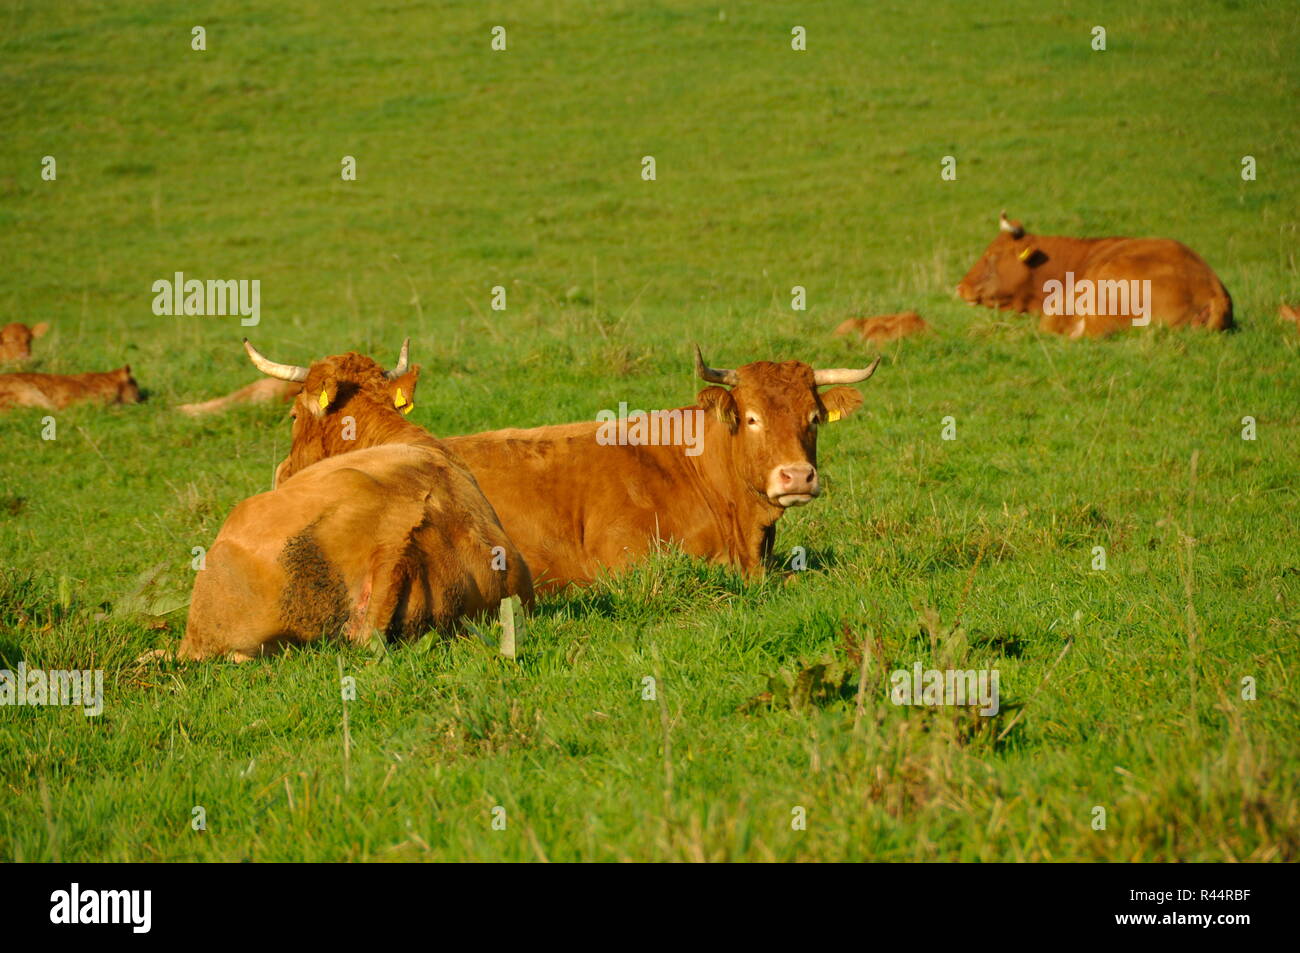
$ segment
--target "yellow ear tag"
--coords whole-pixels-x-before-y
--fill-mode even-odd
[[[1034,249],[1031,247],[1027,247],[1021,251],[1018,256],[1021,261],[1027,261],[1029,257],[1033,254]]]
[[[327,391],[322,390],[319,396],[318,404],[321,410],[326,410],[330,402]]]
[[[400,409],[403,414],[409,414],[414,408],[413,402],[408,401],[402,389],[400,387],[396,389],[394,396],[394,404],[395,408]]]
[[[835,422],[839,420],[842,414],[837,410],[829,410],[827,414],[827,422]]]

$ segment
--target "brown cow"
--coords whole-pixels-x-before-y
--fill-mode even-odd
[[[1300,306],[1293,306],[1282,303],[1279,308],[1279,317],[1284,321],[1294,324],[1300,329]]]
[[[0,328],[0,362],[19,362],[28,360],[31,356],[31,341],[42,336],[49,330],[49,323],[41,322],[31,327],[19,322],[13,322]]]
[[[33,407],[50,410],[59,410],[76,403],[95,402],[106,404],[135,404],[142,399],[140,389],[131,374],[129,364],[113,371],[63,375],[36,373],[0,374],[0,410],[15,407]]]
[[[179,405],[177,409],[190,416],[201,416],[221,412],[238,405],[278,402],[286,403],[292,401],[303,390],[300,383],[282,381],[271,378],[261,378],[248,385],[222,397],[202,402]]]
[[[855,333],[861,340],[877,344],[882,344],[908,336],[927,332],[930,328],[917,312],[909,310],[901,313],[871,317],[848,318],[834,330],[834,336],[840,337]]]
[[[880,360],[863,370],[817,370],[801,362],[755,362],[731,371],[707,367],[696,348],[696,373],[712,385],[699,392],[695,407],[657,412],[660,426],[685,439],[688,419],[698,440],[697,454],[680,445],[618,442],[610,420],[444,438],[444,444],[467,463],[532,570],[540,592],[587,581],[648,553],[658,540],[673,542],[692,555],[738,567],[747,573],[761,571],[775,543],[775,524],[787,507],[808,503],[822,492],[815,457],[818,425],[851,414],[863,401],[858,391],[841,385],[819,393],[820,385],[861,383],[871,376]],[[335,426],[301,435],[296,430],[290,458],[281,465],[285,477],[316,459],[388,440],[387,433],[358,427],[355,441],[345,441]]]
[[[242,501],[227,519],[196,578],[185,637],[176,653],[183,658],[229,657],[239,661],[275,652],[286,643],[300,643],[338,634],[362,643],[376,631],[395,639],[415,637],[430,629],[449,630],[461,619],[495,611],[503,599],[515,595],[532,604],[531,574],[465,465],[430,434],[404,420],[397,408],[409,405],[414,372],[407,372],[405,347],[398,367],[387,373],[368,357],[351,353],[319,361],[309,369],[269,362],[245,341],[250,357],[266,373],[304,385],[293,412],[295,443],[318,446],[314,431],[346,428],[351,417],[360,433],[389,436],[366,448],[283,474],[275,489]]]
[[[1093,239],[1032,235],[1002,212],[999,234],[957,287],[957,294],[969,304],[1041,314],[1040,329],[1077,337],[1104,335],[1125,327],[1153,322],[1172,326],[1193,325],[1221,331],[1233,327],[1231,298],[1213,271],[1194,251],[1170,239],[1101,238]]]

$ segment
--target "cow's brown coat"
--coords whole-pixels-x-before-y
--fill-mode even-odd
[[[785,496],[805,502],[820,491],[816,473],[816,429],[828,416],[845,417],[863,402],[859,392],[841,385],[819,393],[811,366],[790,360],[784,363],[758,362],[739,368],[736,387],[710,386],[698,393],[696,408],[704,410],[704,451],[697,457],[686,456],[681,446],[603,446],[595,439],[601,423],[590,422],[444,438],[443,444],[465,461],[531,568],[540,591],[586,582],[646,554],[659,540],[677,542],[686,552],[753,572],[761,569],[774,544],[775,524],[785,509],[766,492],[777,471],[812,482]],[[320,458],[397,439],[390,427],[413,426],[400,418],[378,428],[358,426],[356,441],[343,441],[336,414],[328,426],[295,433],[292,454],[281,466],[282,477]],[[316,385],[309,381],[299,401],[308,410]]]
[[[736,567],[748,574],[762,571],[775,543],[775,526],[785,508],[767,494],[774,467],[808,465],[816,481],[817,427],[831,415],[844,418],[863,403],[858,390],[840,385],[818,394],[811,366],[797,361],[763,362],[738,367],[739,384],[733,387],[711,386],[698,393],[696,406],[705,410],[704,452],[688,457],[680,446],[603,446],[596,443],[597,422],[449,437],[446,442],[470,467],[544,588],[587,583],[603,572],[619,568],[647,554],[659,541],[671,541],[691,555]]]
[[[229,394],[206,401],[180,405],[177,409],[190,416],[201,416],[223,412],[235,406],[276,402],[291,402],[301,391],[302,387],[300,383],[289,382],[263,377]]]
[[[496,610],[502,599],[516,594],[528,605],[533,597],[530,571],[463,462],[428,432],[408,422],[394,406],[411,402],[419,368],[390,381],[372,359],[352,352],[312,364],[293,411],[295,447],[310,448],[281,463],[275,489],[241,502],[223,526],[196,581],[186,635],[177,654],[193,659],[223,655],[241,660],[272,652],[286,642],[304,642],[341,632],[351,640],[366,640],[375,630],[390,638],[408,637],[432,628],[447,630],[459,620]],[[370,442],[343,441],[353,453],[326,459],[324,433],[342,434],[348,419]]]
[[[928,332],[929,326],[916,311],[906,311],[900,313],[870,317],[859,317],[846,319],[834,330],[834,336],[841,337],[849,335],[855,335],[868,342],[882,344],[905,337]]]
[[[96,402],[106,404],[133,404],[141,401],[141,392],[127,365],[113,371],[64,375],[35,373],[22,373],[0,374],[0,409],[19,407],[32,407],[50,410],[59,410],[76,403]]]
[[[1174,240],[1118,238],[1085,239],[1028,234],[1019,222],[1007,220],[1004,215],[1000,232],[956,288],[959,296],[968,303],[1041,315],[1040,329],[1074,336],[1099,336],[1132,326],[1133,314],[1075,316],[1043,314],[1044,284],[1052,279],[1064,282],[1066,272],[1073,272],[1075,281],[1151,280],[1150,320],[1152,324],[1191,325],[1220,331],[1233,327],[1232,299],[1211,268],[1190,248]]]

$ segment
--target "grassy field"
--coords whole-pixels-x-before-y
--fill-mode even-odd
[[[0,12],[0,320],[51,321],[31,369],[67,373],[130,364],[150,399],[140,406],[58,412],[56,440],[41,439],[43,410],[0,414],[0,667],[104,670],[104,714],[92,719],[71,708],[0,707],[0,860],[1296,860],[1300,854],[1295,648],[1300,637],[1299,336],[1275,318],[1279,301],[1300,297],[1298,10],[1293,2],[1094,2],[1070,15],[1048,4],[635,2],[390,3],[213,2],[199,20],[185,3],[14,2]],[[425,371],[413,420],[442,435],[594,418],[600,408],[681,406],[693,400],[692,341],[717,365],[796,358],[827,367],[867,363],[872,351],[829,336],[845,316],[917,307],[936,333],[889,346],[859,414],[823,430],[819,457],[828,492],[778,524],[778,556],[806,547],[809,570],[751,581],[667,552],[628,575],[539,605],[517,663],[496,656],[494,628],[382,651],[323,645],[267,662],[133,668],[134,657],[183,633],[192,547],[209,545],[233,504],[267,487],[290,435],[283,408],[261,406],[198,422],[173,410],[255,379],[238,343],[245,334],[275,359],[299,363],[355,348],[391,364],[404,334]],[[1040,233],[1167,235],[1198,249],[1233,293],[1239,333],[1152,331],[1092,342],[1040,336],[1033,319],[962,306],[951,290],[991,237],[1002,208]],[[915,664],[1000,670],[1003,712],[990,719],[889,703],[888,674]],[[151,283],[173,275],[261,279],[262,318],[154,316]],[[852,675],[844,689],[794,705],[746,705],[780,669],[793,673],[826,656]],[[339,673],[356,678],[345,742]],[[790,50],[792,26],[807,27],[807,52]],[[496,23],[507,26],[508,50],[489,49]],[[342,156],[357,157],[357,181],[340,179]],[[807,311],[790,310],[792,286],[807,288]],[[206,26],[207,51],[190,50],[194,24]],[[40,179],[43,155],[57,158],[57,180]],[[1091,49],[1093,25],[1107,28],[1107,50]],[[489,307],[495,285],[508,289],[506,311]]]

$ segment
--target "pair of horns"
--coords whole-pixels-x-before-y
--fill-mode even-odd
[[[855,384],[865,381],[873,375],[882,358],[878,357],[871,365],[863,369],[842,368],[838,369],[814,369],[814,385]],[[695,359],[696,375],[706,382],[731,386],[739,385],[739,377],[736,370],[712,368],[705,364],[699,346],[695,345]]]
[[[271,361],[263,355],[245,338],[243,344],[253,364],[263,373],[270,377],[289,382],[304,382],[307,378],[309,369],[305,367]],[[393,368],[385,372],[386,379],[392,380],[406,373],[408,369],[408,358],[410,341],[409,337],[404,340],[397,365]]]

